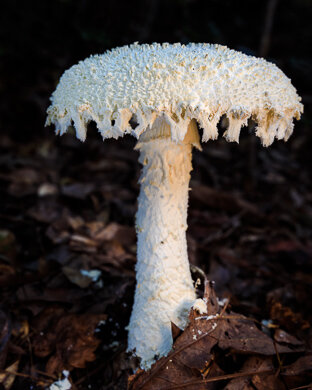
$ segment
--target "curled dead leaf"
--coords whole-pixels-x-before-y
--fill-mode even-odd
[[[95,329],[100,321],[106,320],[107,315],[87,314],[82,315],[70,314],[66,314],[63,309],[59,308],[50,309],[49,313],[42,313],[34,324],[36,328],[36,334],[33,339],[33,349],[36,356],[45,357],[50,356],[46,366],[47,373],[51,374],[60,372],[64,369],[79,368],[85,367],[86,363],[95,360],[95,351],[101,341],[95,335]]]
[[[164,390],[185,388],[190,389],[215,389],[215,382],[233,379],[228,385],[227,390],[236,390],[256,388],[257,390],[276,389],[284,389],[282,382],[275,374],[275,368],[272,363],[272,358],[277,353],[281,354],[292,353],[305,350],[302,346],[292,344],[291,348],[273,341],[271,337],[260,330],[253,319],[231,312],[226,312],[226,306],[220,308],[212,284],[206,280],[204,298],[207,304],[207,315],[201,315],[193,309],[190,313],[188,326],[182,333],[176,337],[173,347],[168,356],[160,359],[146,372],[141,370],[135,375],[129,378],[129,390]],[[232,356],[233,361],[237,360],[237,354],[251,355],[243,368],[243,372],[223,375],[221,369],[211,371],[210,367],[218,367],[216,348],[223,350],[227,357]]]
[[[19,361],[20,360],[16,360],[16,361],[6,368],[5,371],[1,372],[0,373],[0,382],[5,390],[10,390],[15,380],[16,376],[16,372],[18,371]]]

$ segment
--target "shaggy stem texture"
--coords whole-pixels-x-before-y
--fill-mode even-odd
[[[166,137],[166,131],[169,127],[163,122],[159,121],[152,129],[147,137],[136,146],[140,151],[140,162],[143,166],[140,181],[141,185],[136,218],[136,227],[138,236],[136,274],[137,281],[134,304],[129,326],[128,351],[135,351],[135,355],[141,358],[141,367],[146,369],[150,367],[156,358],[167,355],[172,346],[171,321],[182,329],[186,326],[189,311],[196,299],[195,292],[189,266],[186,238],[188,197],[192,151],[192,144],[196,143],[198,135],[195,123],[191,124],[183,142],[178,144]]]

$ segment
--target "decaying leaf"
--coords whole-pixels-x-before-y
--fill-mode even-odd
[[[16,239],[14,235],[11,231],[4,229],[0,229],[0,254],[5,257],[11,261],[14,260],[16,253]]]
[[[0,310],[0,368],[1,370],[4,366],[6,362],[7,353],[9,340],[10,340],[11,332],[11,321],[7,314],[4,311]]]
[[[191,195],[191,199],[193,198],[195,200],[202,203],[206,206],[216,209],[227,210],[232,212],[244,210],[246,212],[259,216],[261,215],[259,211],[254,205],[241,198],[237,195],[219,191],[213,188],[205,186],[197,186],[192,189]]]
[[[62,194],[69,197],[80,199],[85,199],[89,194],[93,192],[95,187],[94,184],[90,183],[70,183],[62,186],[61,189]]]
[[[167,357],[163,357],[155,363],[148,372],[141,370],[129,378],[129,390],[164,390],[185,388],[190,389],[215,389],[217,382],[233,379],[226,385],[226,390],[251,389],[263,390],[268,389],[284,389],[284,385],[276,373],[272,358],[278,354],[287,354],[302,351],[302,343],[291,343],[291,347],[274,340],[258,328],[255,321],[230,311],[226,312],[226,307],[220,308],[212,284],[206,281],[204,299],[207,304],[207,315],[199,315],[195,310],[191,310],[188,326],[175,340],[172,350]],[[242,372],[224,375],[218,364],[220,350],[224,351],[224,359],[228,361],[230,355],[235,361],[240,354],[251,355],[242,368]]]
[[[6,368],[5,371],[0,373],[0,382],[5,390],[10,390],[15,380],[16,376],[16,372],[18,371],[19,361],[20,360],[16,360],[16,361]]]
[[[36,331],[33,341],[33,348],[36,356],[45,357],[50,356],[46,366],[46,370],[49,374],[61,372],[64,369],[83,368],[87,362],[92,362],[95,358],[94,353],[100,342],[95,336],[95,330],[99,322],[106,319],[106,315],[87,314],[83,315],[68,314],[61,308],[52,308],[38,316],[34,324]]]
[[[305,372],[306,371],[310,371],[312,375],[312,354],[308,354],[310,355],[303,356],[299,358],[293,363],[285,368],[284,372],[283,373],[288,376],[295,375],[299,375]]]
[[[224,390],[240,390],[255,389],[259,390],[270,389],[274,389],[277,387],[274,387],[276,382],[280,384],[280,380],[274,376],[274,365],[272,361],[272,357],[252,356],[247,359],[242,368],[241,373],[248,373],[253,372],[256,374],[233,379],[227,384]],[[282,390],[285,387],[281,387]],[[269,387],[262,387],[267,386]]]
[[[64,266],[62,269],[63,272],[70,281],[75,284],[82,288],[86,288],[92,284],[92,283],[97,282],[101,275],[101,271],[97,270],[90,270],[90,271],[82,269],[73,268],[68,266]]]
[[[273,300],[271,303],[271,311],[270,309],[271,318],[284,327],[288,330],[292,330],[297,328],[306,329],[310,328],[309,322],[302,318],[302,315],[293,311],[291,307],[283,305],[281,302],[275,301]]]
[[[302,346],[304,343],[296,338],[285,331],[281,329],[276,329],[276,330],[274,333],[274,340],[282,344],[287,344],[295,346]]]
[[[71,134],[56,138],[52,131],[42,131],[43,119],[31,114],[31,121],[23,120],[28,130],[22,132],[4,120],[0,141],[0,272],[1,310],[12,320],[12,331],[9,337],[5,315],[0,334],[0,360],[2,371],[13,383],[10,390],[46,388],[61,375],[62,368],[50,378],[46,372],[47,362],[53,367],[69,367],[76,390],[125,389],[128,376],[137,368],[136,361],[128,359],[125,348],[127,334],[125,330],[131,312],[135,277],[136,243],[134,224],[140,167],[137,163],[137,152],[132,150],[135,143],[134,137],[102,141],[90,122],[88,142],[80,143]],[[307,120],[288,148],[281,144],[255,154],[243,133],[239,146],[219,141],[202,153],[194,153],[187,236],[190,262],[208,271],[210,280],[215,280],[218,296],[229,298],[234,312],[218,309],[208,315],[219,314],[219,318],[192,321],[194,331],[183,332],[174,326],[173,337],[182,350],[155,375],[160,389],[174,388],[199,389],[258,390],[262,385],[266,390],[285,385],[290,389],[306,386],[311,382],[311,312],[312,280],[311,265],[312,245],[311,236],[312,216],[310,132]],[[70,354],[71,343],[77,352],[86,338],[75,328],[80,314],[87,317],[88,313],[107,313],[106,323],[97,327],[97,334],[104,346],[95,350],[96,359],[83,368],[74,369],[68,362],[75,364],[75,356]],[[57,64],[53,77],[38,60],[39,76],[27,94],[39,102],[42,116],[47,105],[46,97],[50,94],[64,58],[55,58],[45,64]],[[6,112],[11,112],[7,104],[19,91],[10,87],[2,103]],[[80,271],[101,270],[100,284]],[[215,323],[217,327],[200,341],[198,331]],[[91,350],[86,349],[80,356],[93,359]],[[30,105],[19,104],[20,109],[29,111]],[[69,325],[68,315],[78,316]],[[250,154],[258,160],[249,164]],[[144,386],[153,388],[152,379]],[[25,118],[24,111],[15,118]],[[59,337],[54,336],[62,324]],[[246,317],[256,318],[259,323]]]

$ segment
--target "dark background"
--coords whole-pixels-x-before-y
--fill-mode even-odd
[[[257,56],[262,55],[274,62],[291,78],[305,104],[307,114],[311,103],[311,60],[312,30],[311,26],[312,4],[310,0],[289,0],[271,1],[241,0],[237,1],[199,0],[162,0],[128,1],[117,0],[95,1],[53,0],[41,1],[22,1],[12,0],[4,3],[1,12],[1,86],[1,128],[17,133],[17,136],[28,138],[35,133],[42,134],[48,98],[55,87],[63,71],[89,55],[101,53],[108,49],[137,41],[141,43],[164,42],[201,42],[218,43]],[[271,22],[272,27],[267,48],[263,46],[262,41],[264,37],[266,24]],[[268,4],[276,8],[273,17],[268,16]]]
[[[222,138],[204,145],[202,153],[195,151],[191,184],[188,239],[190,261],[202,269],[215,284],[219,297],[229,297],[233,310],[258,319],[271,321],[312,346],[311,318],[312,308],[312,203],[311,157],[312,85],[312,0],[222,0],[155,0],[135,1],[113,0],[40,0],[19,1],[9,0],[0,5],[0,253],[1,317],[11,322],[10,348],[0,347],[0,368],[7,367],[19,358],[17,370],[26,376],[17,377],[11,389],[21,389],[31,385],[39,387],[48,379],[37,372],[46,372],[54,378],[65,368],[71,370],[71,379],[80,390],[91,384],[93,389],[124,389],[132,367],[125,353],[126,335],[124,328],[128,322],[133,298],[135,253],[134,220],[140,167],[134,150],[135,140],[129,136],[119,140],[102,141],[94,126],[90,126],[87,141],[82,143],[69,134],[56,138],[51,127],[44,127],[49,98],[64,70],[92,54],[99,54],[108,49],[137,41],[141,43],[164,42],[205,42],[222,44],[250,55],[261,56],[277,64],[292,81],[303,101],[305,111],[300,121],[295,121],[294,133],[288,142],[277,141],[268,149],[262,148],[259,139],[250,135],[252,129],[243,128],[239,145],[226,143]],[[73,333],[76,341],[84,337],[85,328],[73,330],[76,317],[65,317],[69,313],[74,316],[105,315],[108,321],[98,334],[101,343],[89,362],[76,362],[64,347]],[[70,279],[64,266],[74,269],[101,269],[103,287],[81,287],[81,280]],[[96,224],[117,226],[117,236],[104,239],[103,246],[94,248],[93,234]],[[230,361],[228,357],[219,361],[225,373],[237,372],[243,364],[241,360]],[[69,334],[62,333],[55,341],[55,327],[62,321]],[[37,334],[43,333],[53,339],[49,348]],[[21,334],[24,322],[30,326],[26,339]],[[91,239],[82,244],[77,241],[77,235]]]

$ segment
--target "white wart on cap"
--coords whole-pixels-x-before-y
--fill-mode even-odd
[[[293,131],[293,117],[299,119],[303,109],[300,99],[290,81],[278,67],[264,60],[243,54],[220,45],[200,44],[162,44],[142,45],[136,44],[118,48],[101,55],[92,56],[69,69],[63,75],[58,86],[51,99],[52,103],[48,110],[47,124],[54,124],[58,133],[64,134],[73,121],[79,139],[86,140],[86,126],[89,121],[95,121],[99,130],[104,138],[117,138],[129,133],[139,137],[147,128],[151,127],[158,115],[163,114],[171,129],[171,139],[177,142],[183,140],[190,120],[195,118],[203,130],[202,142],[218,138],[217,122],[224,113],[229,118],[229,126],[224,135],[228,141],[238,141],[241,127],[251,118],[257,122],[256,135],[260,137],[264,146],[270,145],[275,138],[287,140]],[[139,125],[133,130],[129,122],[132,117]]]

